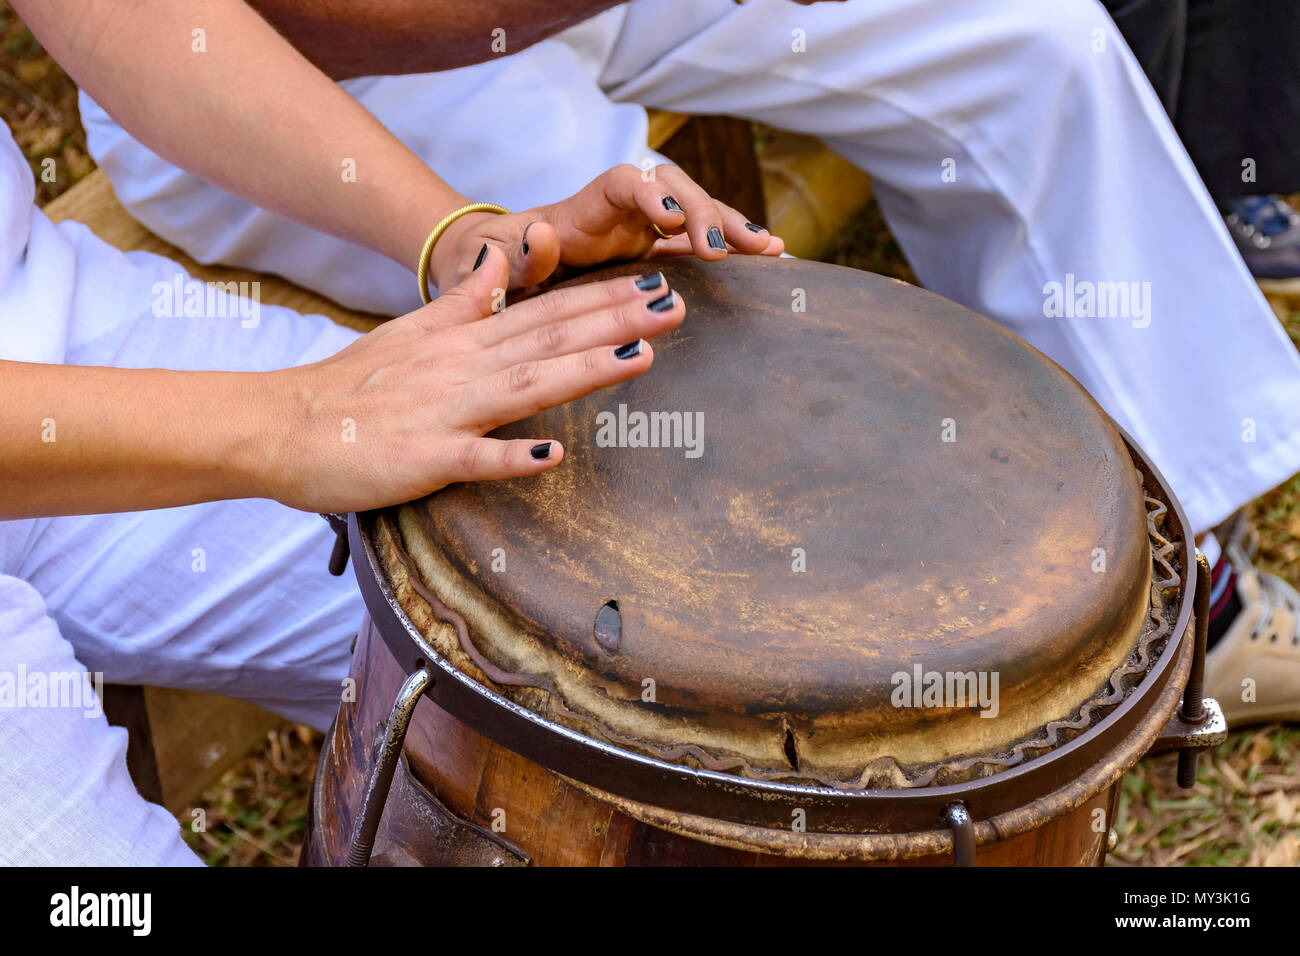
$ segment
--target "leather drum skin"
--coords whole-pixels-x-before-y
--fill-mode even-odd
[[[687,258],[615,267],[575,282],[660,268],[688,308],[682,327],[654,341],[655,362],[647,374],[494,433],[564,442],[565,461],[537,478],[453,485],[425,499],[354,519],[367,553],[352,550],[364,590],[373,576],[386,599],[367,602],[404,672],[412,670],[409,633],[416,633],[439,666],[458,673],[528,724],[550,727],[555,739],[591,741],[638,772],[702,774],[703,789],[805,788],[831,807],[879,794],[980,786],[1061,756],[1077,762],[1040,785],[1057,788],[1083,772],[1070,742],[1147,707],[1142,733],[1152,736],[1168,715],[1169,688],[1146,686],[1179,670],[1188,554],[1176,503],[1091,397],[1061,367],[992,322],[918,287],[824,263],[732,256],[714,265]],[[650,783],[625,793],[613,770],[577,782],[589,798],[729,818],[725,797],[700,807],[690,794],[662,798]],[[565,781],[584,775],[588,760],[555,769]],[[825,825],[840,832],[856,827],[847,809]],[[674,819],[620,809],[671,831]],[[760,809],[736,814],[737,825],[762,825]],[[410,764],[437,768],[438,753],[413,756]],[[550,767],[543,741],[528,766]],[[477,727],[509,750],[511,734]],[[423,782],[451,800],[446,778]],[[1102,782],[1077,800],[1106,798]]]

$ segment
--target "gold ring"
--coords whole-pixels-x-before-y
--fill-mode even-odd
[[[677,234],[669,234],[664,232],[656,223],[652,223],[652,227],[655,233],[661,238],[666,240],[674,238],[678,235],[684,234],[685,230],[681,233]]]

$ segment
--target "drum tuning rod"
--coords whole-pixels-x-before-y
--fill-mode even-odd
[[[976,851],[976,842],[973,821],[967,808],[962,802],[958,801],[951,804],[945,809],[944,818],[952,828],[954,866],[961,867],[974,866]]]
[[[1194,603],[1195,625],[1195,639],[1192,662],[1180,715],[1182,721],[1194,726],[1204,723],[1207,718],[1203,695],[1205,661],[1207,650],[1209,609],[1211,586],[1211,572],[1208,559],[1198,548],[1196,554],[1196,589]],[[1179,753],[1177,780],[1180,787],[1190,790],[1196,783],[1199,749],[1181,749]]]
[[[350,867],[364,867],[368,865],[379,825],[397,764],[401,756],[405,737],[417,703],[435,681],[427,664],[415,670],[407,679],[398,692],[378,751],[375,765],[371,773],[353,834],[347,862]]]

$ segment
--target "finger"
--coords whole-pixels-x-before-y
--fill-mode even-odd
[[[457,387],[462,393],[457,404],[464,417],[463,426],[486,432],[501,425],[530,417],[542,411],[584,396],[598,389],[636,376],[648,369],[653,359],[653,352],[648,342],[638,340],[619,347],[603,346],[554,358],[523,362]]]
[[[629,276],[551,290],[512,306],[489,322],[475,328],[474,334],[481,346],[490,347],[534,329],[590,313],[617,307],[630,302],[648,302],[663,295],[668,289],[661,273],[651,272],[641,276]]]
[[[407,316],[427,332],[475,322],[504,307],[509,268],[508,258],[499,246],[486,242],[481,247],[470,272],[455,286],[444,291],[430,303]]]
[[[766,254],[771,236],[767,229],[753,222],[732,207],[709,196],[710,212],[715,212],[719,230],[727,251],[749,254]],[[667,184],[676,183],[673,187],[688,190],[690,186],[680,186],[679,177],[699,189],[678,167],[660,166],[665,172],[654,192],[661,192]],[[688,229],[686,234],[691,241],[684,247],[683,252],[695,251],[698,245],[698,237],[695,231]],[[705,228],[705,239],[711,251],[716,252],[717,236]],[[652,202],[654,197],[646,194],[643,189],[640,198],[643,203]],[[677,230],[664,230],[671,233]]]
[[[723,231],[723,211],[707,192],[676,166],[662,165],[656,168],[656,187],[667,194],[682,208],[685,214],[685,231],[690,240],[690,251],[700,258],[710,262],[726,257],[726,241]]]
[[[656,166],[654,178],[649,178],[641,168],[630,164],[623,164],[607,171],[583,188],[569,203],[558,205],[568,215],[573,201],[578,201],[582,209],[582,231],[592,235],[605,234],[624,223],[628,213],[640,214],[670,233],[680,231],[685,220],[685,211],[675,198],[658,181],[658,171],[668,167]]]
[[[473,271],[484,243],[499,247],[506,252],[510,270],[510,279],[503,287],[516,289],[538,284],[551,275],[559,261],[559,241],[552,227],[539,221],[538,210],[527,213],[465,217],[469,228],[464,231],[442,237],[434,252],[435,259],[442,254],[443,245],[449,243],[455,246],[454,265],[442,264],[450,277],[449,285],[459,284]]]
[[[564,458],[564,448],[560,442],[552,440],[527,439],[507,440],[487,438],[469,438],[446,449],[449,465],[447,481],[471,481],[504,479],[534,475],[555,467]]]
[[[733,207],[715,200],[715,204],[721,212],[723,222],[722,227],[723,236],[729,246],[744,254],[771,254],[766,252],[772,237],[767,229],[753,222]]]
[[[561,254],[561,243],[553,226],[549,223],[530,216],[522,228],[504,244],[510,261],[510,289],[525,288],[539,284],[549,278],[559,265]]]
[[[507,339],[482,353],[480,367],[484,373],[530,361],[561,356],[602,346],[616,346],[641,339],[650,339],[677,327],[685,317],[685,305],[680,296],[661,282],[657,297],[632,299],[576,317],[535,327]]]
[[[669,257],[693,254],[693,250],[690,236],[683,234],[664,240],[657,240],[647,253],[645,259],[651,259],[662,257]],[[784,241],[778,237],[766,235],[766,246],[756,254],[766,256],[780,256],[785,250]],[[742,252],[740,250],[728,242],[727,247],[728,252]]]

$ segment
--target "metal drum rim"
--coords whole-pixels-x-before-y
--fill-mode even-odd
[[[774,828],[788,825],[790,808],[807,809],[809,820],[827,824],[816,831],[833,834],[892,834],[934,830],[945,808],[957,800],[965,803],[977,821],[1007,814],[1079,781],[1102,764],[1105,754],[1138,730],[1146,729],[1153,741],[1170,715],[1151,713],[1189,636],[1197,568],[1186,514],[1153,462],[1119,425],[1114,426],[1169,508],[1181,535],[1182,580],[1175,625],[1161,653],[1129,695],[1108,714],[1067,743],[1019,765],[964,783],[895,790],[851,790],[758,780],[663,761],[584,736],[507,699],[453,666],[426,641],[405,614],[377,558],[369,528],[378,512],[348,515],[353,568],[375,628],[406,675],[426,664],[435,670],[435,683],[426,696],[469,727],[548,770],[624,799],[680,813],[724,819],[738,824]]]

